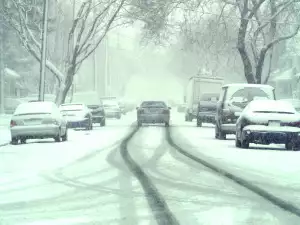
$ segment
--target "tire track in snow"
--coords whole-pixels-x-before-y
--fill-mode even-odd
[[[174,142],[171,136],[171,133],[170,128],[167,128],[167,139],[170,145],[180,153],[185,156],[206,167],[227,178],[241,186],[249,190],[267,200],[273,204],[274,205],[282,209],[299,217],[300,217],[300,209],[296,206],[289,202],[279,198],[275,196],[261,188],[253,184],[252,184],[246,180],[235,175],[213,164],[212,164],[205,160],[195,156],[192,154],[186,151]]]
[[[139,128],[137,127],[121,144],[121,155],[126,165],[139,181],[144,191],[149,205],[154,215],[156,220],[159,225],[179,225],[179,223],[173,214],[168,207],[164,199],[155,186],[151,181],[144,171],[142,170],[141,166],[136,163],[130,155],[128,150],[127,145],[134,135],[138,132]]]

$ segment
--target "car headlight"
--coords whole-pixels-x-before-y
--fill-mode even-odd
[[[251,131],[249,130],[244,131],[247,133],[245,134],[249,134],[247,135],[251,134]]]

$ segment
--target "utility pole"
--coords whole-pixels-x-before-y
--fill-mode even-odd
[[[108,59],[109,61],[108,56],[108,36],[106,33],[105,40],[105,89],[106,89],[105,93],[106,95],[110,95],[110,78],[108,72],[109,74],[108,63]]]
[[[94,89],[97,93],[98,91],[98,82],[97,65],[97,49],[95,49],[93,55],[94,77]],[[93,3],[93,17],[95,21],[97,15],[95,14],[97,14],[96,5],[96,1],[94,0]],[[93,43],[95,46],[96,44],[96,42],[94,38]]]
[[[0,114],[4,114],[5,110],[4,109],[4,100],[5,102],[4,96],[5,92],[4,87],[5,89],[4,81],[5,83],[4,75],[5,77],[4,70],[4,50],[3,46],[4,36],[3,27],[4,25],[2,20],[0,20]]]
[[[75,91],[76,79],[75,74],[74,78],[75,78],[72,83],[71,92],[70,102],[74,101],[73,100],[73,98]],[[72,42],[73,46],[73,50],[72,51],[76,50],[75,49],[75,44],[76,46],[75,40],[76,42],[75,36],[76,32],[76,28],[75,27],[73,34],[73,38]],[[73,3],[73,22],[75,19],[75,0],[73,0],[72,5]]]
[[[43,20],[42,39],[42,49],[41,54],[40,71],[40,75],[39,94],[39,101],[44,101],[45,83],[45,78],[46,62],[46,58],[47,40],[48,22],[48,14],[49,0],[44,0],[43,16]]]

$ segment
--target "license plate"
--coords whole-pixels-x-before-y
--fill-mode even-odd
[[[270,120],[268,124],[268,126],[272,126],[279,127],[280,125],[280,121],[276,120]]]
[[[26,120],[25,123],[27,125],[36,125],[41,124],[41,120],[39,119],[33,119],[29,120]]]

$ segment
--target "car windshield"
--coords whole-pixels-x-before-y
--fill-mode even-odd
[[[272,89],[271,88],[253,87],[239,87],[231,86],[233,87],[229,87],[228,90],[226,98],[230,101],[235,102],[241,102],[239,103],[245,102],[249,102],[253,100],[264,99],[274,99],[274,94]]]
[[[141,105],[142,108],[163,108],[167,107],[165,103],[161,101],[145,101],[147,102],[143,102]]]
[[[62,112],[69,111],[82,111],[84,108],[82,104],[70,104],[68,105],[62,105],[60,108],[60,109]]]

